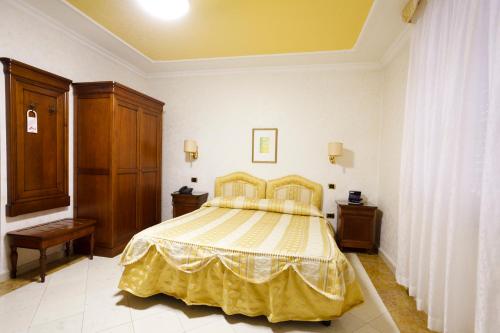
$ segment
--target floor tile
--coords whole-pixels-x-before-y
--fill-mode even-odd
[[[132,323],[128,323],[126,324],[110,328],[99,332],[100,333],[134,333],[133,325]],[[167,332],[165,331],[164,331],[165,333]]]
[[[281,323],[273,324],[273,332],[280,333],[343,333],[351,333],[351,331],[346,331],[344,325],[337,324],[336,321],[332,321],[331,326],[326,326],[319,322],[285,322]]]
[[[384,332],[380,332],[368,324],[355,331],[352,333],[386,333]]]
[[[376,259],[370,258],[368,262],[369,268],[365,270],[359,259],[354,255],[347,255],[359,277],[366,300],[365,304],[357,307],[340,318],[333,321],[331,326],[327,327],[317,322],[308,323],[304,322],[269,323],[265,317],[252,318],[241,315],[227,316],[218,308],[203,306],[187,306],[181,301],[167,295],[158,295],[147,298],[136,297],[117,288],[122,269],[118,264],[118,258],[109,258],[97,257],[92,261],[84,258],[54,270],[44,284],[36,282],[30,283],[23,282],[21,287],[0,297],[0,322],[2,322],[2,332],[27,332],[29,328],[34,332],[81,331],[86,332],[135,332],[154,332],[154,330],[168,328],[172,332],[254,333],[305,332],[355,333],[398,332],[397,328],[375,288],[379,287],[383,296],[401,291],[387,286],[394,280],[388,280],[383,282],[371,280],[370,272],[376,274],[377,279],[388,276],[378,265]],[[404,310],[412,306],[408,302]]]
[[[128,293],[128,304],[131,311],[132,320],[136,320],[154,314],[167,312],[171,312],[173,313],[182,311],[180,310],[186,307],[186,305],[180,301],[172,297],[165,295],[157,295],[145,298],[138,297]]]
[[[2,333],[12,333],[27,332],[34,315],[35,315],[38,306],[31,306],[33,307],[25,308],[14,313],[5,314],[0,316],[1,330]]]
[[[190,307],[186,306],[180,311],[176,313],[181,322],[182,327],[187,331],[200,327],[215,321],[223,319],[223,314],[221,310],[217,308],[212,308],[205,306],[192,306]]]
[[[248,317],[241,315],[229,315],[224,318],[231,326],[235,333],[272,333],[273,329],[272,328],[274,324],[268,322],[266,318],[262,316],[258,317]]]
[[[186,330],[187,332],[192,333],[234,333],[233,329],[231,327],[228,323],[221,319],[219,319],[215,321],[194,329],[190,330]]]
[[[370,321],[369,325],[379,331],[385,333],[395,333],[400,331],[392,319],[391,315],[390,314],[386,312],[381,315],[375,319],[371,321]]]
[[[135,333],[162,333],[166,332],[173,333],[181,333],[184,331],[181,325],[178,317],[172,312],[164,311],[164,312],[155,314],[138,319],[133,321],[133,327]]]
[[[378,302],[375,301],[371,298],[366,297],[365,302],[351,310],[349,313],[355,316],[362,321],[367,322],[372,320],[379,316],[384,312],[385,308],[379,306]]]
[[[84,311],[84,307],[85,295],[80,295],[63,296],[58,298],[50,297],[46,299],[43,297],[39,305],[35,316],[33,319],[32,325],[37,325],[48,322],[76,315]]]
[[[22,288],[0,297],[0,315],[5,314],[11,314],[23,309],[33,307],[37,307],[41,300],[42,296],[44,292],[44,289],[37,287],[39,286],[33,287],[30,285],[35,285],[35,282]]]
[[[73,316],[61,319],[38,325],[33,326],[29,329],[29,333],[55,333],[59,332],[64,333],[80,333],[82,328],[83,313]]]
[[[49,301],[53,299],[56,300],[63,298],[76,297],[81,297],[85,294],[86,286],[85,280],[80,279],[78,280],[70,280],[67,282],[61,282],[56,284],[52,284],[52,283],[48,285],[43,296],[43,301]]]
[[[88,278],[86,282],[86,289],[87,293],[98,292],[108,289],[117,289],[118,285],[119,275],[109,275],[94,277],[93,278],[92,273],[89,273]]]
[[[376,292],[380,297],[388,310],[393,320],[391,325],[395,323],[402,332],[427,332],[433,332],[427,329],[427,318],[426,314],[416,309],[415,300],[409,296],[405,288],[396,283],[394,274],[385,263],[381,257],[376,255],[360,254],[356,254],[361,262],[375,288],[372,292]]]
[[[83,326],[82,332],[97,332],[131,322],[131,317],[129,308],[125,305],[118,305],[116,306],[112,305],[105,307],[106,306],[86,307],[84,315]]]
[[[348,312],[343,315],[339,318],[334,321],[332,321],[332,325],[337,329],[344,330],[342,331],[348,332],[352,332],[358,329],[364,325],[365,323],[357,317],[354,315]]]
[[[123,306],[123,305],[128,306],[127,299],[127,293],[122,291],[117,288],[106,288],[98,291],[90,292],[86,293],[85,305],[87,308],[98,307]]]

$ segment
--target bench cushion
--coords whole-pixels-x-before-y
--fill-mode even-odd
[[[65,219],[63,220],[55,221],[21,229],[13,231],[7,233],[7,235],[14,238],[18,237],[35,239],[41,241],[72,235],[90,227],[96,224],[96,220],[86,219]]]

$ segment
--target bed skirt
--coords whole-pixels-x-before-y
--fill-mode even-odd
[[[136,262],[126,266],[119,284],[119,288],[140,297],[147,297],[161,293],[173,296],[184,301],[187,305],[204,305],[220,307],[227,314],[241,314],[249,316],[256,316],[265,315],[270,322],[278,322],[291,320],[304,321],[323,321],[337,318],[354,306],[363,302],[363,296],[360,288],[356,280],[346,286],[344,300],[332,300],[321,294],[306,284],[300,276],[290,267],[267,282],[258,284],[247,281],[237,276],[225,267],[217,257],[199,271],[188,273],[180,270],[168,264],[162,256],[156,251],[155,247],[151,247],[146,255]]]

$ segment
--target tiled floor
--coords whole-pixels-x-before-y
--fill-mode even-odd
[[[427,329],[427,315],[423,312],[417,310],[415,300],[409,296],[405,288],[397,284],[394,274],[385,263],[380,256],[364,254],[358,254],[358,256],[382,300],[402,333],[424,333],[433,332]]]
[[[293,332],[336,332],[341,333],[354,332],[358,333],[397,332],[397,328],[357,257],[350,253],[349,257],[356,271],[362,285],[366,300],[364,304],[347,313],[339,319],[332,322],[332,326],[326,327],[318,323],[290,322],[270,325],[264,317],[252,318],[241,316],[226,316],[220,309],[200,306],[189,307],[174,298],[162,295],[144,299],[122,292],[116,288],[122,270],[117,264],[118,258],[107,258],[97,257],[92,261],[82,258],[73,262],[47,276],[46,283],[30,282],[30,278],[12,280],[0,284],[0,294],[7,289],[16,289],[0,297],[0,329],[2,333],[15,332],[128,332],[208,333]]]

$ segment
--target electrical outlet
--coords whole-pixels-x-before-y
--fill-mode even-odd
[[[327,218],[334,219],[335,218],[335,214],[333,213],[327,213],[326,216]]]
[[[331,189],[335,189],[335,184],[328,184],[328,188]]]
[[[191,182],[193,183],[197,183],[197,177],[191,177]]]

